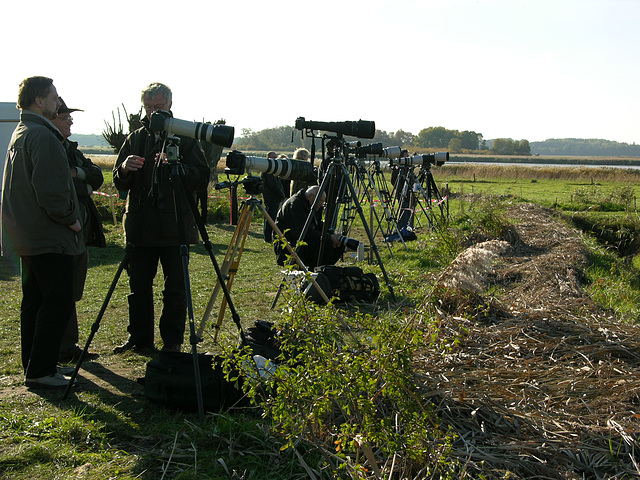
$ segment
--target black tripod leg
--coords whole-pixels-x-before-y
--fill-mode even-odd
[[[121,261],[99,312],[96,319],[92,325],[90,334],[72,375],[63,395],[62,399],[66,399],[74,383],[81,365],[87,353],[91,343],[100,326],[101,320],[105,312],[114,291],[116,287],[122,272],[126,267],[129,261],[130,251],[133,246],[130,244],[126,244],[125,253]]]
[[[184,223],[184,219],[177,218],[183,210],[182,205],[183,196],[191,199],[190,205],[193,216],[201,223],[202,221],[197,209],[194,199],[189,194],[182,195],[186,191],[183,187],[179,164],[176,162],[172,165],[170,181],[173,191],[179,240],[185,291],[187,304],[187,311],[189,323],[191,351],[193,358],[195,381],[198,409],[200,417],[204,417],[204,410],[202,388],[200,372],[199,358],[197,348],[197,339],[195,331],[195,324],[188,266],[189,260],[189,254]]]

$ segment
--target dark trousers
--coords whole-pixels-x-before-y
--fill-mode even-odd
[[[73,306],[72,286],[73,282],[73,255],[43,254],[39,255],[21,257],[22,283],[21,326],[22,363],[27,378],[37,378],[55,373],[60,343]]]
[[[154,311],[153,282],[157,272],[158,262],[162,265],[164,279],[163,298],[163,306],[159,324],[161,337],[165,344],[183,344],[186,316],[186,297],[181,255],[179,246],[161,247],[142,247],[134,246],[131,251],[128,269],[131,293],[128,297],[129,311],[129,322],[128,331],[130,335],[130,341],[138,346],[149,347],[154,345]]]
[[[275,219],[282,202],[278,201],[272,201],[268,203],[264,200],[265,209],[268,215],[275,221]],[[271,226],[265,217],[263,227],[263,237],[264,241],[268,243],[272,243],[275,238],[274,236],[274,232]]]
[[[88,269],[88,250],[81,254],[74,256],[73,267],[73,285],[72,292],[74,301],[72,310],[70,314],[69,321],[63,335],[60,346],[60,354],[72,354],[76,347],[79,337],[77,312],[75,302],[79,301],[82,297]]]

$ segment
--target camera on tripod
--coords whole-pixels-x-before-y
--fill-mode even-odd
[[[360,138],[372,139],[375,135],[375,122],[363,120],[356,121],[330,122],[308,121],[303,117],[297,117],[295,124],[295,128],[299,130],[320,130]]]
[[[315,183],[316,179],[313,166],[310,162],[290,159],[275,159],[251,156],[250,157],[239,151],[235,150],[227,153],[225,173],[229,175],[242,175],[248,170],[255,170],[276,176],[284,179],[306,181],[306,182]]]
[[[414,165],[415,166],[420,165],[424,167],[428,167],[432,165],[440,166],[449,160],[449,152],[438,152],[434,154],[416,155],[408,157],[394,158],[390,158],[389,162],[391,166],[397,165],[406,166]]]
[[[344,235],[339,235],[338,240],[339,244],[350,250],[355,251],[357,250],[360,243],[357,239],[350,238]],[[335,234],[335,230],[332,228],[328,229],[326,234],[329,241],[331,236]]]
[[[231,147],[234,139],[234,127],[225,125],[217,125],[199,122],[191,122],[177,119],[172,117],[170,112],[159,110],[153,113],[150,118],[150,129],[154,131],[165,131],[170,135],[182,135],[193,139],[206,141],[224,147]]]

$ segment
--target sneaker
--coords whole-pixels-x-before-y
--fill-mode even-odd
[[[57,373],[37,378],[27,378],[25,381],[25,386],[31,388],[45,388],[52,389],[65,388],[69,383],[71,379],[62,375],[63,374]],[[74,379],[74,386],[77,382],[77,379]]]
[[[57,373],[58,373],[64,376],[71,376],[75,370],[75,367],[71,366],[65,366],[57,365],[56,368]]]

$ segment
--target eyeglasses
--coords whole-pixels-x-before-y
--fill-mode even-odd
[[[165,110],[167,106],[166,104],[158,104],[154,105],[144,104],[144,109],[148,111],[154,111],[161,110]]]
[[[73,118],[69,115],[58,115],[58,118],[63,121],[67,123],[71,123],[73,122]]]

